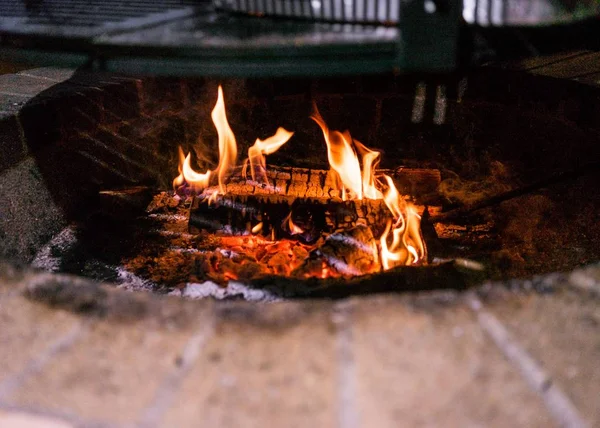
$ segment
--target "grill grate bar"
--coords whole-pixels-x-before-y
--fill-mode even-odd
[[[191,0],[133,0],[129,1],[117,0],[62,0],[28,1],[19,2],[14,0],[0,0],[0,29],[3,23],[13,24],[15,19],[23,20],[20,25],[67,25],[73,27],[100,27],[105,24],[123,21],[130,19],[143,17],[147,15],[154,15],[191,7],[199,5],[199,1]]]

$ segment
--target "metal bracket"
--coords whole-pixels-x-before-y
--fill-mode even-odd
[[[401,18],[399,27],[400,31],[398,58],[398,66],[401,71],[414,71],[445,72],[455,70],[457,63],[457,55],[459,31],[462,9],[462,0],[403,0],[400,5]]]

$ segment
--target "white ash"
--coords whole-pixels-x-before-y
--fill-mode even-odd
[[[195,235],[185,232],[181,232],[165,230],[153,229],[149,230],[150,235],[151,234],[156,234],[167,237],[189,238],[193,238],[194,236]]]
[[[162,221],[171,222],[176,222],[187,221],[188,219],[189,218],[185,215],[179,214],[162,214],[155,213],[151,214],[147,214],[147,218],[150,218]]]
[[[116,267],[118,287],[130,291],[145,291],[149,292],[153,291],[154,283],[148,280],[146,280],[131,272],[122,267]]]
[[[204,254],[213,253],[213,251],[202,250],[194,248],[186,248],[182,247],[172,246],[173,247],[169,247],[169,251],[178,252],[176,253],[193,254]]]
[[[327,240],[336,241],[342,242],[342,243],[353,246],[365,252],[370,253],[374,252],[374,248],[368,244],[356,239],[356,238],[346,235],[342,233],[335,233],[328,236]]]
[[[45,245],[38,251],[33,260],[31,265],[36,268],[39,268],[51,272],[56,272],[61,268],[62,255],[69,251],[77,242],[77,238],[76,234],[77,230],[74,226],[69,226],[56,235]]]
[[[216,252],[217,251],[222,255],[227,258],[233,258],[239,256],[240,256],[240,254],[230,249],[217,248]]]
[[[181,294],[184,298],[201,299],[211,297],[220,300],[240,297],[247,301],[264,302],[273,302],[282,300],[267,291],[254,289],[248,287],[242,283],[234,281],[229,281],[227,287],[222,287],[215,283],[210,281],[200,283],[187,283]]]
[[[334,257],[324,255],[322,256],[326,259],[326,263],[330,266],[336,269],[339,273],[355,276],[361,275],[361,272],[355,267],[348,264],[344,261]]]

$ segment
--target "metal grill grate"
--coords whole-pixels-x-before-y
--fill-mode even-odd
[[[91,28],[102,27],[148,16],[155,16],[159,14],[164,14],[198,5],[198,0],[133,0],[129,1],[119,0],[24,0],[20,1],[10,0],[0,0],[0,29],[9,27],[13,30],[25,30],[30,26],[50,26]]]
[[[225,10],[262,15],[271,15],[329,21],[353,23],[374,23],[397,24],[400,18],[400,0],[214,0],[214,5]]]

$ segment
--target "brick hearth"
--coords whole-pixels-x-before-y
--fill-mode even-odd
[[[120,129],[125,137],[128,120],[154,111],[150,101],[173,93],[171,103],[195,103],[200,96],[186,82],[107,76],[99,80],[73,79],[53,91],[51,87],[72,77],[70,70],[38,69],[0,76],[0,201],[0,252],[0,259],[15,260],[15,264],[0,262],[0,413],[0,426],[96,427],[165,426],[337,426],[341,428],[416,426],[594,426],[600,424],[600,373],[597,363],[600,359],[600,265],[501,284],[488,283],[467,293],[437,292],[348,299],[340,302],[314,301],[271,303],[192,301],[177,297],[125,292],[112,285],[15,267],[31,260],[39,246],[66,225],[69,208],[46,188],[39,153],[66,140],[84,151],[102,148],[103,138],[117,138],[107,130]],[[380,94],[390,90],[373,86],[375,81],[339,81],[333,90],[355,92],[368,99],[374,121],[360,126],[376,134],[389,112],[400,115],[403,102]],[[543,109],[556,109],[564,121],[576,120],[598,130],[592,95],[582,95],[582,104],[555,105],[533,94]],[[275,111],[302,99],[311,86],[300,82],[292,90],[269,84],[262,88],[275,94]],[[519,97],[519,106],[533,103],[513,87],[527,83],[507,81],[497,97]],[[96,166],[89,174],[110,174],[110,165]],[[335,107],[336,94],[327,99],[326,90],[322,101]],[[144,170],[133,167],[131,174],[143,178]],[[43,216],[31,208],[43,204]],[[138,154],[145,161],[143,147]]]
[[[0,426],[21,418],[28,423],[53,421],[58,426],[342,426],[552,426],[578,426],[585,421],[593,425],[600,423],[597,401],[600,385],[597,363],[600,346],[598,300],[600,293],[600,266],[563,274],[513,282],[511,291],[488,283],[473,295],[447,292],[351,299],[335,303],[316,301],[263,304],[232,302],[188,301],[142,293],[131,293],[77,278],[29,271],[2,264],[0,270],[0,342],[4,351],[0,356]]]

